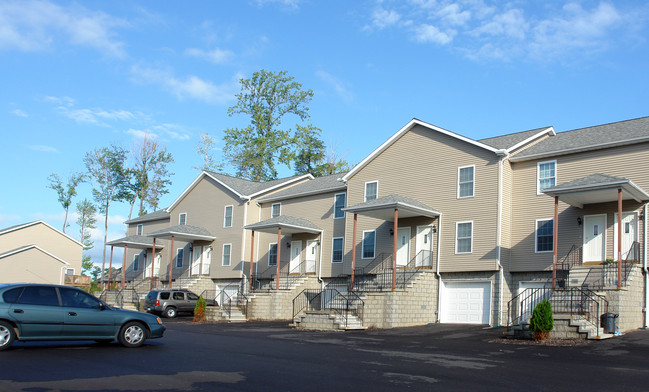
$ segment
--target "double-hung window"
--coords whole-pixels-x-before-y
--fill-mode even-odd
[[[231,244],[224,244],[223,247],[222,262],[222,266],[230,266],[231,264]]]
[[[364,197],[365,202],[369,201],[374,200],[377,198],[378,194],[378,182],[376,181],[372,181],[374,182],[369,182],[365,183],[365,199]]]
[[[473,222],[469,221],[470,222],[456,222],[456,254],[472,253],[473,231]]]
[[[138,271],[139,269],[139,255],[136,254],[134,257],[133,262],[133,271]]]
[[[181,268],[183,265],[184,250],[183,248],[179,248],[178,250],[177,248],[176,264],[176,268]]]
[[[375,257],[376,235],[376,231],[363,231],[362,250],[362,259],[372,259]]]
[[[344,245],[344,238],[342,237],[336,237],[338,238],[333,238],[332,249],[332,263],[342,263],[343,261]]]
[[[552,187],[556,185],[556,160],[551,161],[539,162],[537,164],[537,195],[543,194],[543,190],[547,188]]]
[[[227,228],[232,227],[232,223],[233,207],[232,205],[228,206],[225,206],[224,211],[224,227]]]
[[[474,180],[475,166],[471,166],[461,167],[458,168],[458,174],[457,197],[460,198],[474,197]]]
[[[136,231],[136,235],[142,236],[141,235],[143,234],[143,224],[138,224],[137,227]]]
[[[180,213],[179,216],[179,225],[186,225],[187,215],[186,213]]]
[[[268,260],[268,265],[271,266],[277,265],[277,243],[272,243],[269,245]]]
[[[345,208],[346,198],[346,194],[344,193],[340,193],[335,195],[334,208],[334,219],[343,218],[345,217],[345,213],[342,208]]]
[[[536,230],[535,253],[547,252],[551,252],[554,250],[553,247],[554,219],[541,219],[536,221]]]
[[[281,215],[281,203],[273,203],[271,207],[271,218],[273,218],[277,217]]]

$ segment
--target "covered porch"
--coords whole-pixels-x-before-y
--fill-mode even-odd
[[[282,215],[243,227],[251,232],[250,259],[248,274],[250,290],[256,290],[264,288],[272,288],[276,290],[292,288],[292,282],[296,281],[301,277],[308,274],[317,274],[322,254],[321,246],[323,230],[311,222],[302,218]],[[259,272],[259,254],[255,258],[256,233],[277,234],[277,243],[269,245],[269,267]],[[289,251],[289,261],[282,263],[281,257],[283,246]],[[290,235],[290,240],[282,237]]]
[[[362,285],[366,286],[368,278],[375,280],[380,280],[379,285],[381,289],[389,287],[391,291],[395,291],[399,282],[399,286],[405,288],[406,282],[414,276],[413,271],[424,268],[433,269],[433,260],[439,260],[439,232],[442,213],[416,200],[400,195],[389,195],[345,208],[345,212],[353,214],[353,223],[352,240],[353,244],[349,290],[353,291],[355,287],[363,289],[359,277],[363,281]],[[358,243],[364,243],[365,238],[357,241],[358,221],[359,215],[393,223],[389,229],[389,234],[392,244],[389,252],[376,254],[370,262],[365,261],[361,267],[357,263]],[[415,231],[414,239],[415,245],[414,257],[412,257],[411,246],[413,238],[413,231]],[[361,249],[361,256],[366,256],[366,249]],[[375,230],[373,235],[376,244],[377,235]],[[433,245],[434,239],[436,243],[435,249]]]
[[[627,278],[634,264],[645,262],[644,255],[641,250],[646,249],[646,229],[639,223],[645,220],[646,204],[649,199],[649,194],[626,178],[597,173],[545,189],[544,193],[554,198],[554,215],[551,227],[539,227],[537,222],[537,252],[539,244],[538,230],[552,233],[552,288],[578,285],[583,287],[598,288],[614,286],[618,289],[626,284]],[[559,258],[559,248],[566,245],[566,241],[574,242],[570,249],[563,257]],[[559,200],[576,208],[564,210],[565,218],[559,215]],[[576,277],[580,269],[585,276]],[[563,244],[558,243],[560,235]]]
[[[157,245],[152,238],[138,235],[132,235],[106,242],[110,247],[109,271],[112,271],[112,264],[114,251],[114,247],[123,248],[123,260],[121,270],[121,288],[124,289],[128,281],[132,281],[142,274],[145,279],[148,278],[152,279],[156,275],[154,267],[155,262],[154,258],[155,252],[160,252],[164,249],[164,245],[159,243]],[[127,262],[127,257],[128,249],[133,249],[146,252],[146,265],[143,266],[143,273],[138,272],[139,267],[133,272],[133,263],[129,266]],[[108,273],[107,276],[107,287],[110,287],[111,281],[113,274]],[[132,271],[127,278],[127,269]],[[151,259],[147,256],[150,251],[152,255]],[[140,257],[136,253],[136,257]]]
[[[146,235],[151,238],[154,244],[159,240],[166,240],[170,241],[167,277],[168,287],[171,287],[172,281],[179,278],[186,273],[188,278],[192,276],[210,276],[210,270],[212,251],[212,242],[217,238],[204,228],[187,225],[177,225],[148,234]],[[176,247],[176,241],[186,244],[182,247]],[[189,265],[185,266],[184,259],[189,260]],[[185,250],[189,254],[185,257]]]

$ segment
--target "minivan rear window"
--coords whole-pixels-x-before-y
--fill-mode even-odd
[[[23,289],[23,287],[18,287],[6,291],[3,295],[3,298],[4,302],[9,303],[16,303],[17,300],[21,293]]]

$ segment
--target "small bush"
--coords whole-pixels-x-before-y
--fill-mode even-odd
[[[550,302],[545,299],[543,301],[537,304],[533,311],[529,328],[535,337],[536,340],[541,340],[549,337],[549,332],[553,330],[553,323],[552,308]]]
[[[194,316],[193,321],[196,322],[200,322],[204,320],[206,316],[206,301],[202,298],[204,297],[200,296],[196,304],[194,311]]]

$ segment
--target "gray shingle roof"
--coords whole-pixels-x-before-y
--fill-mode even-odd
[[[563,183],[553,187],[546,188],[545,191],[550,191],[558,189],[579,188],[589,187],[594,186],[599,186],[605,184],[616,184],[627,183],[630,181],[625,178],[600,173],[596,173],[584,177]]]
[[[132,235],[106,242],[107,245],[120,246],[126,245],[130,247],[139,248],[153,248],[153,238],[144,236],[136,235]],[[163,245],[159,243],[156,243],[156,248],[163,248]]]
[[[145,235],[149,237],[154,237],[161,238],[169,236],[175,236],[179,238],[194,239],[214,239],[216,238],[207,230],[205,228],[188,225],[178,225],[170,227]]]
[[[291,233],[306,232],[320,232],[323,230],[306,219],[290,216],[283,215],[276,217],[256,223],[251,224],[244,227],[246,229],[260,231],[264,229],[275,229],[279,227],[288,229],[287,234]]]
[[[281,184],[295,179],[304,175],[299,175],[263,182],[256,182],[238,178],[214,172],[207,172],[212,176],[225,184],[240,194],[247,196],[255,194]]]
[[[281,191],[259,201],[262,202],[266,202],[316,194],[329,192],[346,189],[346,183],[337,180],[341,178],[348,172],[344,172],[327,176],[318,177],[291,187],[288,189]]]
[[[440,212],[414,199],[399,195],[392,194],[375,199],[370,201],[357,204],[343,209],[343,211],[362,214],[384,218],[386,220],[392,220],[385,218],[391,216],[393,209],[397,208],[401,210],[405,213],[404,217],[419,216],[426,216],[430,217],[439,216]],[[380,215],[376,215],[376,211],[384,211],[377,213]]]
[[[131,219],[126,221],[125,224],[138,223],[164,219],[170,218],[170,213],[163,209]]]
[[[492,147],[499,149],[507,149],[531,137],[540,132],[549,128],[550,127],[544,127],[531,130],[509,134],[500,136],[482,139],[478,141]]]
[[[556,136],[550,137],[535,145],[522,151],[510,160],[517,161],[547,157],[581,151],[585,151],[635,143],[641,141],[649,141],[649,117],[640,118],[557,133]]]

